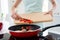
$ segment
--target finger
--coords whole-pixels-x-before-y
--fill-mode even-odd
[[[11,16],[11,17],[16,20],[19,20],[19,18],[14,15]]]
[[[48,12],[43,15],[50,14]]]
[[[15,16],[12,15],[11,17],[14,19],[16,19]]]

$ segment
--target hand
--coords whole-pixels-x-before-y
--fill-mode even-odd
[[[15,10],[14,6],[11,11],[12,15],[11,16],[13,19],[18,20],[21,18],[15,11]]]
[[[32,23],[32,21],[31,20],[20,17],[15,11],[15,8],[12,8],[11,13],[12,11],[12,16],[11,17],[16,20],[19,20],[20,22],[27,23]]]
[[[45,13],[46,14],[44,15],[49,14],[52,16],[54,15],[52,14],[53,12],[51,9],[49,12]]]
[[[20,16],[18,14],[14,13],[13,13],[11,17],[16,20],[19,20],[20,18]]]

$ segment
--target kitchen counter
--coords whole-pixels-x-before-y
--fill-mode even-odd
[[[60,35],[60,27],[56,27],[58,28],[53,28],[55,29],[51,28],[49,31],[49,32],[54,33]],[[52,29],[53,29],[53,30],[52,31]],[[58,30],[57,31],[57,29],[58,29]]]

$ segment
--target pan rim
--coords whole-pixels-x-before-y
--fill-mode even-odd
[[[25,33],[25,32],[19,31],[8,30],[11,32],[21,33]],[[31,31],[26,31],[26,32],[30,32],[41,31],[40,27],[39,29],[38,29]]]

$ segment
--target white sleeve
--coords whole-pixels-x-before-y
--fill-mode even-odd
[[[44,0],[42,10],[42,12],[48,12],[48,5],[49,1],[48,0]]]

